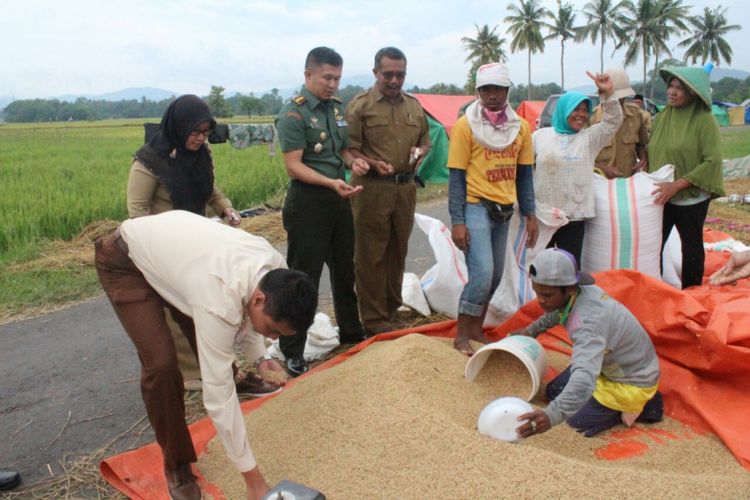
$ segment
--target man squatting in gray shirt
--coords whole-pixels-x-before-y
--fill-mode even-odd
[[[526,335],[535,337],[559,323],[565,326],[572,341],[571,364],[546,386],[546,396],[550,402],[546,409],[538,409],[518,417],[518,421],[527,421],[517,429],[519,437],[525,438],[543,432],[564,421],[588,438],[621,423],[630,426],[634,421],[649,423],[661,421],[663,414],[663,401],[657,389],[660,375],[658,358],[651,339],[635,317],[625,306],[609,296],[596,285],[592,276],[577,271],[576,259],[564,250],[549,248],[539,253],[530,267],[530,277],[540,305],[546,313],[524,329],[515,331],[510,335]]]

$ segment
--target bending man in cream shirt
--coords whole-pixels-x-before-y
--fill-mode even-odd
[[[235,340],[260,335],[273,339],[307,329],[312,322],[317,305],[317,293],[308,276],[301,272],[288,270],[282,256],[264,239],[185,211],[176,211],[124,221],[118,230],[96,242],[96,266],[100,281],[124,328],[136,347],[142,364],[141,388],[146,409],[164,457],[165,471],[171,498],[200,498],[201,493],[189,465],[197,460],[184,417],[183,384],[177,364],[174,344],[164,318],[164,306],[170,309],[198,356],[203,384],[204,404],[230,459],[242,474],[248,487],[248,498],[260,498],[269,489],[250,449],[236,391],[232,367]],[[259,342],[249,342],[248,359],[257,359]]]

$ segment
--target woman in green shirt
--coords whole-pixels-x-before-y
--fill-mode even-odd
[[[674,165],[674,181],[657,183],[654,193],[657,202],[664,205],[662,250],[674,226],[681,237],[682,256],[682,289],[702,284],[704,269],[703,227],[711,199],[724,195],[721,150],[719,127],[711,112],[711,98],[708,73],[701,68],[672,67],[660,69],[660,74],[667,84],[667,106],[656,117],[648,150],[650,172],[668,164]]]

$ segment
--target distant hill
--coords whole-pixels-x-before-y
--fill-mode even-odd
[[[717,81],[723,78],[727,77],[739,79],[743,80],[750,77],[750,72],[742,70],[731,69],[715,68],[711,74],[710,81]]]
[[[734,78],[742,80],[750,77],[750,72],[742,70],[734,69],[714,68],[710,76],[710,82],[716,82],[724,78]],[[594,85],[585,85],[567,89],[568,90],[586,94],[591,93],[595,93],[596,89]],[[641,84],[641,79],[631,79],[631,85]],[[629,70],[628,72],[631,77],[633,76],[633,71]]]
[[[343,88],[349,85],[358,86],[365,88],[372,86],[375,80],[373,74],[365,74],[348,77],[342,77],[339,88]],[[284,100],[292,97],[298,93],[304,81],[300,78],[300,84],[297,86],[289,88],[278,88],[279,94]],[[271,89],[264,90],[251,92],[257,97],[261,97],[262,95],[271,93]],[[232,97],[239,92],[225,92],[225,97]],[[242,92],[243,94],[247,94],[249,92]]]
[[[112,92],[101,94],[95,94],[63,95],[51,97],[48,99],[57,99],[63,101],[72,102],[81,97],[92,100],[116,101],[127,100],[139,100],[143,97],[152,101],[159,101],[180,95],[181,93],[163,89],[151,87],[139,87],[137,88],[128,88]]]

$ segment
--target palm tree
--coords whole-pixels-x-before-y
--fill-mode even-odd
[[[547,14],[548,10],[538,4],[539,0],[518,0],[520,5],[509,4],[508,8],[514,15],[505,17],[504,22],[510,23],[510,31],[513,36],[511,44],[511,51],[515,53],[520,50],[528,50],[528,99],[531,100],[531,57],[532,53],[543,52],[544,48],[544,40],[541,31],[543,24],[542,20]]]
[[[505,38],[500,38],[495,32],[497,25],[490,30],[486,23],[481,29],[475,24],[477,32],[476,38],[462,37],[461,41],[465,49],[470,52],[465,61],[476,61],[480,65],[492,62],[507,62],[507,55],[502,46],[505,42]]]
[[[464,47],[469,53],[465,61],[472,61],[465,87],[467,93],[474,93],[475,87],[476,71],[481,65],[493,62],[507,62],[507,55],[503,46],[505,39],[498,36],[495,32],[497,25],[490,30],[488,25],[485,24],[481,29],[475,24],[477,32],[476,38],[462,37],[461,41]]]
[[[548,30],[548,34],[544,37],[544,41],[559,38],[561,46],[561,55],[560,59],[561,71],[561,88],[563,92],[565,87],[564,82],[564,66],[565,44],[567,40],[575,38],[579,28],[574,27],[575,15],[572,4],[562,4],[560,0],[557,0],[558,10],[556,15],[548,11],[547,16],[552,22],[543,24]]]
[[[624,59],[625,66],[632,64],[641,56],[643,67],[643,90],[644,94],[647,77],[647,64],[652,53],[656,51],[670,53],[666,40],[661,37],[664,32],[658,13],[659,0],[639,0],[635,3],[628,0],[623,5],[625,14],[620,27],[621,31],[618,35],[619,39],[615,47],[615,51],[627,44],[627,48]]]
[[[693,64],[700,58],[703,65],[710,60],[718,66],[722,59],[731,65],[732,51],[731,47],[724,37],[728,32],[741,29],[740,25],[728,25],[725,15],[727,9],[718,6],[714,9],[704,8],[704,14],[688,18],[688,22],[694,27],[694,35],[678,43],[678,47],[687,47],[684,57],[686,61],[690,59]]]
[[[659,30],[658,35],[666,43],[672,35],[679,34],[688,29],[685,23],[688,17],[690,7],[682,5],[682,0],[659,0],[657,10],[659,17]],[[653,99],[655,88],[656,77],[658,72],[659,62],[659,57],[662,51],[658,46],[654,46],[654,70],[651,75],[651,83],[649,97]],[[672,58],[671,52],[667,50],[665,54]],[[645,91],[645,80],[644,82],[644,93]]]
[[[599,37],[601,43],[600,58],[600,72],[604,72],[603,56],[604,46],[608,37],[616,40],[621,38],[621,26],[623,22],[621,11],[627,0],[620,0],[615,5],[614,0],[592,0],[584,6],[582,13],[586,16],[587,22],[581,29],[579,33],[579,42],[588,37],[595,43]]]

